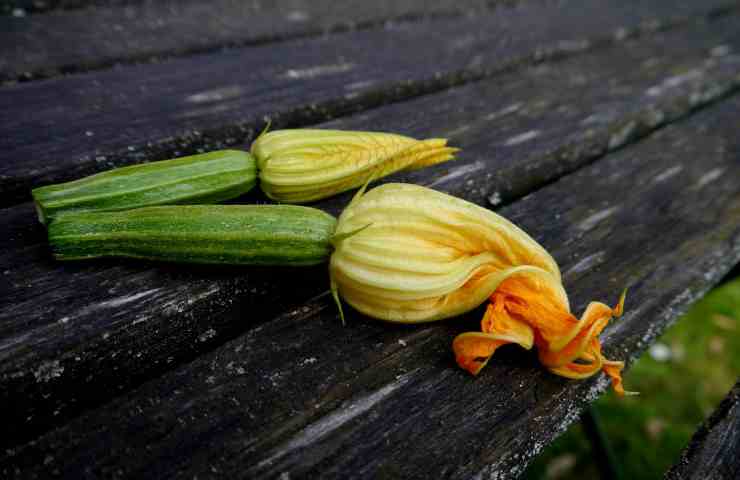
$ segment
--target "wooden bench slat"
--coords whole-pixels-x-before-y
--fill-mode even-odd
[[[0,241],[5,290],[0,296],[0,403],[10,405],[0,413],[3,422],[19,436],[3,436],[2,442],[13,442],[58,423],[91,404],[98,403],[284,311],[300,307],[302,302],[326,289],[325,268],[303,269],[300,276],[284,269],[213,269],[125,262],[55,263],[49,258],[42,227],[36,223],[33,207],[27,204],[3,210],[8,232]],[[732,55],[711,56],[710,49],[740,49],[733,17],[707,26],[662,34],[650,39],[548,65],[534,67],[486,81],[340,119],[322,126],[349,129],[383,128],[419,136],[449,136],[465,150],[454,163],[390,178],[432,186],[485,205],[509,201],[590,161],[597,156],[684,114],[737,86],[739,66]],[[317,205],[337,214],[348,200],[350,193]]]
[[[86,474],[113,478],[172,475],[265,478],[327,476],[351,473],[354,478],[511,477],[520,474],[532,456],[577,418],[581,409],[608,385],[604,376],[578,383],[547,374],[536,362],[535,355],[513,348],[498,353],[477,379],[456,367],[449,347],[456,333],[478,327],[480,311],[446,322],[417,326],[392,325],[350,313],[347,328],[341,325],[329,296],[269,321],[215,350],[8,454],[0,462],[0,472],[35,478],[51,472],[71,479]],[[614,302],[623,287],[630,286],[626,314],[610,326],[602,337],[607,357],[632,359],[740,259],[740,150],[736,128],[740,97],[734,96],[525,197],[500,211],[538,239],[560,263],[575,312],[594,299]]]
[[[740,478],[740,458],[738,454],[740,450],[740,380],[732,389],[709,418],[704,422],[694,435],[678,461],[666,474],[665,480],[682,480],[686,479],[709,480],[727,480]]]
[[[135,4],[146,2],[154,2],[158,0],[0,0],[0,15],[5,15],[22,16],[34,13],[48,12],[56,10],[73,10],[87,7]],[[15,13],[13,12],[20,10],[20,12]]]
[[[264,116],[272,117],[275,127],[321,121],[345,113],[441,89],[503,70],[523,61],[579,51],[620,38],[642,26],[651,30],[688,18],[695,22],[725,3],[721,0],[712,0],[688,6],[671,1],[658,2],[574,0],[563,5],[524,4],[514,9],[499,9],[476,18],[406,24],[389,29],[377,29],[182,58],[158,64],[136,65],[114,70],[20,84],[0,90],[0,206],[27,199],[33,186],[68,180],[116,166],[235,145],[244,146],[264,124]]]
[[[487,2],[480,0],[410,0],[371,2],[351,0],[338,3],[328,0],[283,0],[267,2],[245,2],[241,0],[215,0],[207,2],[170,0],[69,11],[20,18],[0,17],[0,82],[21,79],[43,78],[60,74],[103,68],[114,64],[163,58],[229,47],[263,43],[288,38],[361,28],[401,19],[483,13],[488,9]]]

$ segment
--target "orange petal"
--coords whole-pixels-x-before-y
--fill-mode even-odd
[[[605,359],[603,370],[611,379],[613,389],[619,396],[630,395],[639,395],[639,392],[629,391],[624,390],[622,381],[621,372],[624,367],[624,362],[620,361],[611,361]]]
[[[492,296],[492,302],[497,294],[506,298],[506,309],[511,315],[521,319],[537,331],[538,336],[547,344],[549,344],[563,337],[564,332],[570,331],[579,321],[568,311],[567,298],[563,298],[555,292],[552,285],[527,276],[518,276],[509,278],[502,282]]]
[[[526,348],[531,348],[534,339],[537,345],[540,362],[555,374],[575,379],[583,379],[591,376],[602,370],[611,377],[614,389],[619,395],[624,394],[620,372],[624,364],[620,362],[606,360],[601,353],[601,347],[598,337],[611,318],[623,314],[626,289],[621,295],[614,309],[600,302],[591,302],[580,319],[572,315],[561,287],[532,276],[521,275],[508,278],[502,282],[490,297],[491,302],[481,322],[482,333],[469,332],[458,336],[453,343],[458,365],[476,375],[485,365],[498,347],[506,343],[518,343]]]
[[[573,379],[585,379],[595,374],[601,370],[603,365],[603,357],[600,350],[600,344],[598,338],[592,338],[589,342],[585,350],[581,352],[577,358],[570,362],[561,366],[549,368],[550,372]]]
[[[476,376],[486,364],[497,348],[508,343],[516,343],[529,350],[534,342],[534,333],[528,325],[508,315],[499,303],[490,303],[482,321],[482,325],[485,332],[468,332],[458,335],[453,342],[453,349],[458,365]]]
[[[486,364],[497,348],[507,342],[499,338],[495,335],[476,332],[467,332],[457,336],[453,342],[453,350],[455,354],[456,361],[459,366],[476,376]]]
[[[584,379],[592,376],[602,369],[602,363],[599,357],[596,362],[589,364],[584,364],[572,362],[564,366],[553,368],[548,368],[551,372],[561,376],[573,379]]]
[[[581,356],[588,347],[592,340],[596,338],[607,324],[610,317],[605,318],[601,317],[594,321],[590,325],[586,321],[584,327],[562,350],[557,351],[546,348],[540,348],[538,351],[540,362],[545,366],[549,368],[556,368],[572,362]]]
[[[550,350],[559,351],[564,349],[585,330],[591,331],[593,326],[598,323],[602,328],[597,328],[593,336],[597,335],[601,332],[613,315],[613,309],[606,305],[600,302],[590,302],[580,320],[575,323],[568,325],[559,338],[553,340],[549,346]]]

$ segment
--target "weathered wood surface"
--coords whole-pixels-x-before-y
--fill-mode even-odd
[[[325,268],[302,270],[300,278],[287,270],[263,269],[214,269],[116,262],[65,264],[53,262],[30,203],[2,211],[8,229],[0,256],[3,275],[0,317],[0,404],[8,405],[0,414],[1,420],[18,434],[1,438],[3,442],[17,442],[174,366],[321,293],[326,287]],[[330,128],[359,129],[385,129],[417,136],[448,136],[465,150],[455,163],[391,178],[433,186],[491,206],[514,199],[684,114],[735,89],[740,81],[740,62],[731,52],[740,49],[740,35],[735,28],[735,16],[716,22],[621,44],[617,47],[544,66],[537,66],[433,95],[368,111],[322,125]],[[349,199],[347,194],[317,205],[336,214]],[[244,201],[261,201],[257,193]]]
[[[21,17],[33,13],[47,12],[55,10],[71,10],[94,6],[134,5],[144,3],[154,3],[159,0],[0,0],[0,15],[12,15],[17,17]]]
[[[0,81],[33,79],[106,67],[114,64],[138,61],[148,61],[223,48],[264,43],[296,37],[365,28],[391,21],[483,13],[489,8],[489,2],[482,0],[391,0],[375,1],[353,0],[338,2],[327,0],[292,0],[245,2],[241,0],[171,1],[146,2],[61,12],[20,18],[0,17]]]
[[[694,435],[678,461],[666,474],[666,480],[681,480],[685,479],[708,480],[728,480],[740,478],[740,380],[709,418],[702,425]]]
[[[513,348],[500,352],[476,380],[455,366],[449,344],[456,333],[477,327],[480,311],[446,322],[420,326],[387,325],[352,312],[343,328],[327,294],[267,321],[213,351],[24,446],[8,451],[0,463],[3,475],[39,479],[50,472],[68,478],[103,476],[108,478],[181,476],[185,477],[310,478],[319,473],[328,478],[350,474],[355,478],[512,477],[521,472],[532,456],[577,418],[581,408],[607,387],[604,377],[576,383],[548,374],[536,365],[534,355]],[[500,210],[548,248],[563,268],[565,285],[578,312],[592,299],[614,301],[623,287],[630,286],[627,313],[602,335],[608,357],[633,359],[670,323],[740,260],[740,145],[736,125],[740,99],[737,95],[555,182]]]
[[[498,72],[524,61],[577,52],[620,39],[642,29],[653,30],[687,20],[698,21],[724,4],[721,0],[687,4],[664,0],[659,2],[574,0],[549,6],[523,4],[515,8],[500,8],[479,17],[404,24],[391,28],[351,32],[340,35],[283,42],[272,45],[188,57],[157,64],[136,65],[121,69],[19,84],[0,89],[0,206],[27,199],[31,187],[75,178],[119,165],[247,144],[269,115],[275,127],[322,121],[346,113],[433,91]]]

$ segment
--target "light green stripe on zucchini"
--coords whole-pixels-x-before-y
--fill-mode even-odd
[[[45,223],[58,215],[73,212],[96,211],[116,211],[160,205],[215,203],[238,197],[251,190],[257,182],[256,161],[249,153],[235,150],[223,150],[208,153],[120,168],[89,176],[79,180],[37,188],[32,192],[41,223]]]
[[[55,257],[60,260],[74,260],[104,257],[122,257],[190,263],[243,265],[275,265],[298,266],[319,264],[328,261],[332,249],[330,241],[336,226],[336,218],[315,208],[287,205],[185,205],[152,207],[116,212],[71,213],[60,216],[49,224],[48,237]]]

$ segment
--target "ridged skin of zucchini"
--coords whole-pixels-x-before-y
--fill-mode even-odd
[[[94,211],[117,211],[157,205],[198,204],[216,203],[237,197],[251,190],[257,182],[256,162],[250,153],[234,150],[222,150],[208,153],[120,168],[93,175],[74,181],[37,188],[32,191],[40,221],[45,224],[54,217],[71,212]]]
[[[198,205],[194,206],[168,206],[150,207],[118,212],[103,212],[68,214],[58,217],[49,224],[48,237],[54,256],[60,260],[76,260],[103,257],[122,257],[177,262],[209,264],[305,266],[327,262],[332,251],[330,241],[336,226],[336,218],[315,208],[287,205]]]

